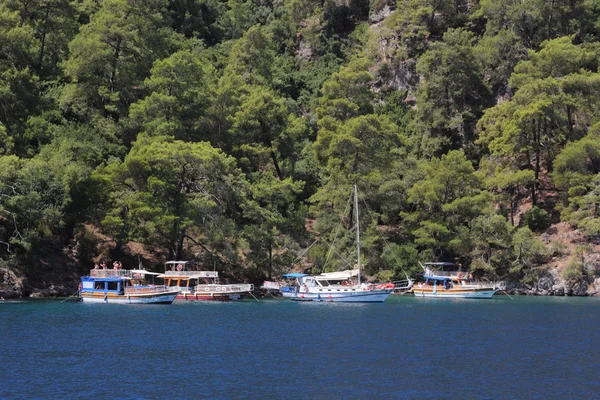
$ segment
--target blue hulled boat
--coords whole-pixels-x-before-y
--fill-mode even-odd
[[[145,279],[146,275],[159,275],[143,270],[101,269],[92,269],[89,276],[85,276],[81,277],[80,297],[83,302],[90,303],[110,303],[133,304],[171,304],[175,299],[180,290],[175,288],[170,288],[164,285],[156,285],[147,283]]]

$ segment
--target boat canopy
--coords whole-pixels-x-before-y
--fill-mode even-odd
[[[321,275],[315,276],[316,279],[321,280],[345,280],[354,277],[358,276],[359,269],[353,269],[352,270],[348,270],[326,273],[322,273]]]
[[[160,275],[160,273],[145,271],[147,270],[131,270],[131,273],[134,274],[150,275],[154,275],[155,276]]]
[[[300,278],[306,276],[308,276],[308,274],[300,273],[289,273],[281,275],[286,278]]]
[[[83,276],[85,277],[81,277],[82,281],[87,281],[108,282],[118,282],[131,279],[132,278],[126,277],[119,277],[111,276],[107,277],[103,277]]]
[[[195,261],[167,261],[165,264],[197,264]]]
[[[431,280],[440,280],[438,281],[452,280],[452,278],[448,276],[433,275],[429,275],[423,274],[424,278]]]
[[[187,271],[167,271],[163,274],[160,274],[156,277],[161,278],[187,279],[212,278],[218,278],[218,271]]]

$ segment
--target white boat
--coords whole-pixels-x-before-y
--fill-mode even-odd
[[[442,262],[437,263],[426,263],[421,265],[424,270],[424,275],[425,281],[414,286],[412,290],[416,297],[447,298],[459,298],[490,299],[500,288],[497,284],[491,283],[474,282],[472,278],[471,274],[458,270],[444,271],[443,267],[456,265],[454,263]],[[439,267],[435,270],[431,267]]]
[[[355,184],[354,189],[354,198],[356,217],[356,234],[357,260],[356,269],[322,274],[317,276],[311,275],[297,274],[298,285],[288,292],[284,293],[284,297],[297,301],[345,302],[384,302],[394,289],[390,288],[377,288],[373,285],[364,283],[360,284],[360,238],[357,188]]]
[[[88,303],[145,304],[171,304],[174,300],[179,292],[177,288],[169,288],[164,285],[156,285],[145,282],[145,275],[159,275],[143,270],[99,269],[92,269],[89,276],[83,276],[81,279],[81,284],[79,292],[81,301]]]
[[[240,283],[236,284],[226,284],[220,283],[217,271],[202,271],[197,263],[192,261],[168,261],[165,265],[165,273],[157,276],[164,279],[168,287],[176,288],[179,292],[176,298],[177,300],[192,301],[222,301],[241,300],[246,296],[250,294],[254,288],[253,284]]]

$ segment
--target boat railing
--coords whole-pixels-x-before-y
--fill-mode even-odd
[[[467,276],[468,273],[461,271],[446,271],[434,270],[430,270],[425,272],[425,275],[431,276],[452,277],[452,276],[459,277]]]
[[[277,291],[281,290],[281,287],[285,285],[283,282],[275,281],[264,281],[262,287],[261,285],[261,289],[270,290],[277,290]]]
[[[183,271],[172,270],[168,270],[163,274],[167,277],[180,277],[178,276],[193,278],[218,278],[218,271],[189,271],[181,270]]]
[[[222,293],[233,293],[248,292],[254,290],[254,284],[203,284],[196,286],[196,292],[199,293],[205,292]]]
[[[493,282],[482,282],[482,284],[486,284],[494,287],[500,290],[505,290],[506,288],[506,282],[502,281],[497,281]]]
[[[93,269],[89,272],[91,277],[100,278],[132,278],[131,270],[109,269]]]
[[[409,289],[413,286],[413,282],[410,278],[405,280],[401,280],[393,281],[394,287],[393,286],[394,291],[408,290]]]
[[[125,294],[138,294],[164,292],[172,292],[176,289],[168,287],[164,285],[144,285],[142,286],[129,286],[125,288]]]
[[[474,289],[489,288],[494,288],[500,290],[505,290],[506,286],[505,282],[499,281],[495,282],[489,281],[474,281],[466,279],[460,279],[460,286],[455,286],[458,284],[454,284],[454,287],[470,288]],[[433,280],[428,282],[429,283],[423,282],[419,282],[416,286],[421,287],[434,286]],[[438,282],[438,286],[442,285]]]

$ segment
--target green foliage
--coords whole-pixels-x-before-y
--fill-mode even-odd
[[[552,242],[550,246],[549,252],[549,256],[552,257],[559,257],[563,255],[567,252],[569,246],[562,242]]]
[[[403,60],[420,55],[425,51],[427,46],[426,39],[430,34],[427,24],[433,9],[425,5],[425,2],[417,1],[409,1],[399,3],[395,11],[383,21],[382,27],[378,30],[374,39],[370,44],[371,48],[368,50],[375,56],[380,57],[385,61]],[[374,47],[382,40],[390,41],[384,52]]]
[[[510,254],[509,250],[512,244],[513,227],[503,216],[492,214],[490,215],[482,215],[472,220],[470,224],[470,230],[471,240],[473,244],[470,254],[473,260],[471,271],[480,270],[481,273],[503,275],[506,271],[506,266],[508,265]]]
[[[166,0],[144,0],[133,3],[122,0],[108,0],[103,2],[101,8],[92,16],[89,24],[82,26],[79,32],[69,44],[70,56],[62,65],[65,73],[72,82],[65,86],[61,99],[61,105],[85,121],[94,110],[114,119],[126,115],[128,106],[139,97],[138,88],[148,74],[154,60],[161,58],[171,52],[177,44],[178,37],[168,26],[163,18],[166,13]]]
[[[599,155],[600,148],[598,143],[597,126],[595,125],[592,131],[585,137],[578,141],[567,144],[556,159],[553,176],[556,186],[563,191],[561,204],[557,207],[561,212],[561,219],[581,228],[587,235],[594,236],[600,234],[600,226],[598,222],[597,205],[600,201],[600,160]]]
[[[69,232],[64,230],[68,221],[67,212],[72,205],[72,194],[77,184],[86,179],[88,170],[77,164],[67,154],[48,151],[33,159],[20,159],[15,156],[0,156],[0,224],[3,228],[0,240],[6,247],[0,249],[0,258],[10,255],[20,258],[26,257],[28,252],[34,252],[43,244],[57,243],[59,247]]]
[[[495,156],[482,158],[479,168],[478,175],[482,177],[484,186],[493,193],[495,194],[495,199],[501,207],[501,213],[509,215],[511,223],[515,226],[515,221],[514,217],[522,195],[522,188],[530,187],[535,181],[535,175],[533,171],[527,169],[521,170],[516,169],[510,162],[503,158]]]
[[[224,250],[231,244],[227,242],[235,223],[230,218],[242,212],[240,208],[246,198],[246,183],[235,168],[234,161],[206,143],[191,143],[162,138],[148,138],[140,136],[123,162],[115,162],[99,168],[94,175],[94,179],[104,184],[109,191],[107,214],[102,223],[105,229],[121,241],[134,240],[168,249],[170,258],[180,258],[184,252],[183,244],[187,238],[221,258],[230,260],[231,254],[224,254]]]
[[[521,278],[524,283],[531,283],[527,280],[533,277],[531,274],[534,267],[541,264],[545,261],[548,251],[545,245],[538,239],[535,236],[529,227],[523,227],[516,231],[512,239],[512,245],[514,256],[509,272]]]
[[[419,146],[422,154],[435,155],[454,149],[468,149],[473,142],[475,125],[490,100],[490,92],[483,79],[482,67],[473,50],[475,39],[474,35],[463,29],[450,29],[444,35],[443,41],[433,43],[428,51],[420,57],[417,67],[417,71],[422,79],[417,92],[418,122],[417,134],[423,135]]]
[[[513,30],[503,29],[499,31],[487,34],[478,42],[474,50],[478,58],[482,61],[484,78],[495,96],[503,96],[509,91],[508,82],[515,67],[519,61],[524,60],[527,56],[527,50]]]
[[[271,81],[273,73],[273,64],[275,60],[275,53],[273,47],[273,42],[267,31],[263,27],[256,25],[247,30],[242,38],[235,42],[231,51],[228,65],[225,71],[226,74],[235,74],[240,76],[246,83],[251,84],[266,85]]]
[[[384,246],[381,258],[387,266],[391,267],[394,273],[393,277],[396,279],[405,279],[407,275],[413,277],[422,271],[418,263],[419,259],[419,255],[417,249],[408,245],[399,245],[394,242]]]
[[[431,250],[435,258],[448,257],[454,253],[462,254],[469,246],[468,222],[487,212],[490,196],[481,190],[481,182],[475,173],[472,165],[461,151],[452,151],[439,159],[435,158],[424,166],[424,177],[415,183],[408,191],[408,201],[413,204],[413,211],[401,213],[402,217],[413,227],[414,240],[422,251]]]
[[[365,272],[385,280],[419,273],[418,260],[457,260],[477,275],[532,283],[541,275],[548,252],[534,234],[546,230],[553,201],[561,218],[593,240],[600,236],[600,166],[597,125],[600,108],[600,8],[594,1],[560,2],[506,0],[473,2],[461,0],[353,1],[139,0],[8,0],[0,3],[0,259],[24,266],[32,282],[43,270],[32,267],[56,253],[67,271],[108,249],[131,258],[132,240],[165,258],[191,257],[246,279],[278,277],[318,236],[321,240],[299,264],[316,272],[352,267],[355,261],[353,204],[347,203],[353,184],[359,185],[362,256]],[[515,230],[515,216],[521,206],[532,202],[533,208],[522,220],[525,227]],[[100,238],[108,243],[101,249],[95,245]]]
[[[583,278],[584,274],[584,267],[582,263],[575,259],[572,259],[562,273],[562,276],[564,280],[570,283],[574,283],[579,281]]]
[[[131,105],[129,112],[132,124],[138,127],[142,127],[144,132],[154,136],[169,135],[181,140],[198,141],[209,137],[209,133],[203,131],[204,115],[209,107],[210,91],[209,87],[214,85],[213,78],[214,70],[208,62],[201,49],[183,50],[174,53],[165,59],[156,61],[151,71],[151,76],[145,80],[144,86],[152,92],[149,96]]]
[[[173,0],[169,2],[168,8],[172,23],[173,29],[189,38],[195,37],[202,40],[206,43],[212,45],[217,44],[223,35],[222,28],[218,23],[219,16],[223,15],[225,7],[224,3],[217,0]]]
[[[546,230],[551,224],[551,220],[549,214],[544,210],[536,206],[535,205],[532,209],[525,213],[523,217],[523,224],[528,227],[534,232],[542,232]]]
[[[530,53],[531,60],[521,62],[515,69],[510,84],[516,91],[512,99],[501,103],[487,110],[478,124],[480,132],[478,143],[487,145],[492,154],[512,159],[513,168],[530,169],[535,173],[532,188],[532,203],[536,206],[538,181],[542,168],[552,171],[555,156],[566,141],[575,140],[582,137],[588,126],[587,122],[578,125],[577,121],[590,121],[598,105],[600,76],[587,68],[596,69],[595,52],[590,50],[584,45],[572,45],[570,37],[544,42],[542,49],[536,53]]]

